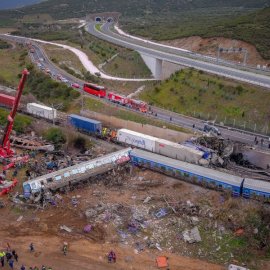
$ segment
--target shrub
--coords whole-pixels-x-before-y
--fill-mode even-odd
[[[51,127],[53,128],[50,128],[45,132],[44,137],[49,141],[56,145],[60,145],[65,143],[66,141],[66,136],[61,129],[56,127]]]
[[[81,136],[76,137],[73,141],[73,146],[78,149],[82,152],[85,152],[86,150],[86,145],[87,143],[85,138]]]

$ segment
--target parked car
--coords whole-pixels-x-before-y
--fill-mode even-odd
[[[80,88],[80,85],[77,83],[71,83],[71,87],[79,89],[77,88]]]
[[[62,77],[61,80],[62,82],[67,83],[69,82],[66,78]]]
[[[218,128],[213,125],[207,124],[205,124],[204,127],[204,132],[208,132],[212,133],[211,132],[217,135],[221,135],[221,133]]]

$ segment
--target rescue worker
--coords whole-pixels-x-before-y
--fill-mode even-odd
[[[32,242],[29,246],[30,250],[30,252],[34,252],[34,246]]]
[[[5,254],[6,256],[5,252],[0,252],[0,258],[1,266],[4,267],[5,261]]]
[[[12,270],[14,269],[14,260],[12,259],[11,258],[8,262],[9,265]]]
[[[7,262],[10,262],[8,261],[12,258],[12,254],[9,252],[7,252],[6,255]]]
[[[63,249],[63,253],[66,257],[67,253],[67,245],[69,245],[65,242],[64,241]]]
[[[17,263],[18,261],[18,255],[15,250],[12,250],[12,254],[14,258],[16,261]]]
[[[108,262],[110,263],[114,262],[115,264],[116,260],[116,256],[115,252],[111,250],[108,255]]]

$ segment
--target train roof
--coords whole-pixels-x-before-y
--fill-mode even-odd
[[[142,138],[151,140],[156,141],[158,138],[148,135],[144,134],[134,131],[128,129],[122,128],[123,129],[119,129],[118,132],[125,132],[131,135],[138,136],[138,137],[142,137]]]
[[[178,150],[182,149],[186,149],[190,152],[196,153],[199,154],[203,154],[204,152],[200,150],[184,145],[173,142],[163,139],[156,138],[158,139],[155,141],[161,144],[164,144],[180,149]]]
[[[237,176],[207,168],[201,166],[188,163],[173,159],[167,157],[137,149],[133,149],[130,154],[131,155],[139,157],[147,160],[156,162],[163,165],[175,168],[177,169],[178,168],[184,171],[185,171],[201,176],[208,178],[217,180],[226,183],[232,184],[232,185],[240,187],[241,184],[243,180],[243,178]]]
[[[84,162],[75,165],[47,174],[38,177],[24,182],[23,185],[24,186],[28,184],[36,183],[40,183],[40,182],[50,178],[53,178],[58,176],[62,176],[66,173],[75,170],[76,170],[79,175],[80,171],[77,170],[79,169],[87,167],[85,166],[98,165],[106,164],[109,162],[115,161],[115,157],[123,155],[128,155],[131,150],[131,148],[127,148],[120,150],[103,156]],[[86,168],[89,169],[89,168],[90,167]]]
[[[270,183],[266,181],[258,180],[249,178],[245,178],[244,185],[243,183],[243,188],[246,188],[254,190],[263,192],[270,193]]]
[[[101,124],[101,122],[93,119],[89,118],[74,114],[71,114],[68,116],[72,117],[85,121],[89,122],[89,120],[93,123],[97,124]]]
[[[26,105],[31,105],[37,107],[41,109],[48,110],[52,110],[50,111],[55,110],[54,108],[43,105],[36,103],[29,103]]]

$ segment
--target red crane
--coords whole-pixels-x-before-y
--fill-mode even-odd
[[[14,151],[10,148],[10,135],[13,127],[14,121],[23,90],[27,76],[29,73],[27,69],[23,69],[22,75],[18,88],[16,95],[11,112],[10,113],[7,118],[8,122],[4,133],[0,147],[0,157],[5,158],[11,157],[14,155]]]

